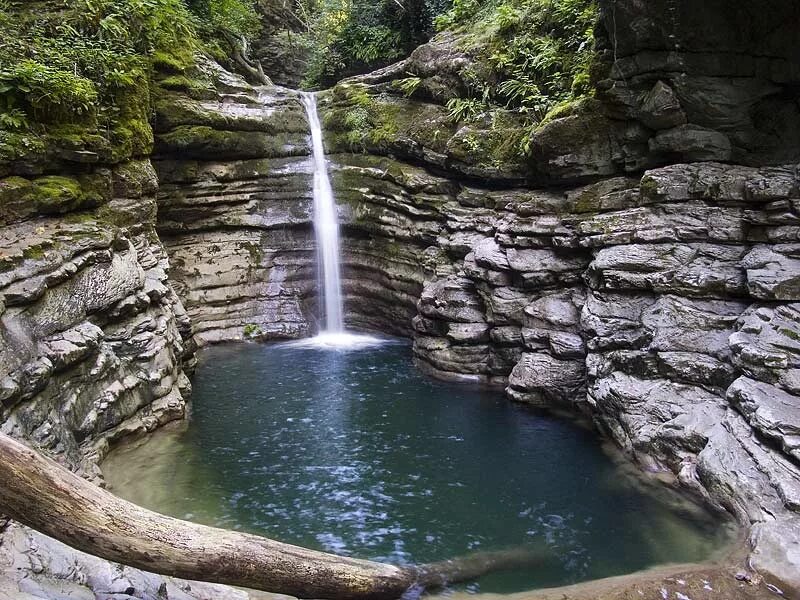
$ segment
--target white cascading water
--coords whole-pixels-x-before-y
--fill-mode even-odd
[[[301,92],[300,96],[306,112],[311,132],[313,173],[313,221],[322,277],[322,288],[324,312],[323,317],[324,327],[316,337],[310,341],[315,345],[349,347],[369,345],[379,342],[377,337],[349,334],[344,327],[341,283],[339,233],[336,204],[326,164],[321,127],[318,115],[315,94],[308,92]]]
[[[313,221],[323,281],[324,319],[325,325],[323,333],[335,334],[344,332],[341,293],[341,279],[339,257],[339,239],[338,224],[335,200],[327,170],[322,137],[322,133],[314,93],[301,93],[301,99],[306,111],[311,131],[313,171]]]

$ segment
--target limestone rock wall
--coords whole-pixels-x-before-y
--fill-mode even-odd
[[[170,254],[173,281],[193,323],[198,342],[205,343],[248,338],[273,339],[303,337],[313,329],[316,312],[316,264],[312,225],[311,167],[308,144],[308,124],[296,93],[278,88],[253,88],[238,78],[229,76],[218,83],[217,93],[210,99],[196,100],[179,93],[163,96],[158,106],[154,163],[161,181],[158,196],[158,232]]]
[[[97,464],[112,443],[128,435],[140,435],[185,416],[190,387],[188,376],[195,362],[191,322],[170,282],[168,257],[155,231],[157,178],[148,159],[134,159],[110,165],[71,165],[71,171],[60,170],[58,176],[10,176],[0,181],[0,431],[26,441],[76,472],[103,484]],[[177,582],[86,556],[0,516],[0,598],[26,599],[132,597],[130,589],[156,599],[162,587],[174,598],[211,598],[211,589],[191,595]]]
[[[168,258],[155,232],[156,175],[148,160],[138,160],[69,177],[9,177],[3,182],[8,198],[22,198],[19,211],[4,211],[0,231],[0,340],[0,390],[2,431],[30,441],[62,458],[72,468],[95,473],[94,462],[108,442],[135,431],[148,431],[167,421],[183,417],[189,384],[186,372],[192,365],[191,323],[168,280]],[[68,196],[91,185],[96,194],[84,209],[61,214],[24,214],[30,203],[20,193],[21,188],[57,189],[64,195],[58,213],[67,205]]]
[[[640,178],[613,178],[570,189],[489,189],[463,185],[391,159],[335,156],[334,183],[340,198],[350,272],[353,321],[402,331],[414,298],[418,298],[411,324],[417,365],[435,375],[503,386],[512,399],[542,407],[573,410],[585,414],[645,469],[671,473],[690,491],[751,527],[752,563],[769,574],[796,582],[800,480],[798,463],[800,332],[800,165],[755,168],[709,163],[681,164],[648,171]],[[369,271],[354,257],[373,256]]]

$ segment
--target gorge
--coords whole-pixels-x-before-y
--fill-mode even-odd
[[[452,122],[446,104],[471,86],[482,60],[458,30],[443,32],[399,62],[316,93],[340,222],[344,319],[350,328],[411,337],[416,364],[427,374],[501,388],[514,401],[583,416],[643,469],[671,478],[684,492],[732,516],[744,529],[747,558],[737,563],[757,590],[759,576],[791,597],[800,571],[800,383],[800,176],[798,172],[800,61],[794,37],[800,26],[798,7],[788,0],[765,3],[603,0],[594,34],[598,55],[609,68],[591,94],[532,130],[529,156],[516,156],[505,144],[525,128],[518,113],[501,107],[467,122]],[[25,441],[91,480],[103,481],[98,464],[117,441],[147,434],[185,415],[197,345],[248,339],[265,341],[303,338],[326,328],[317,318],[334,294],[319,295],[316,279],[311,147],[301,95],[281,86],[255,86],[204,57],[195,66],[161,63],[152,92],[155,111],[151,143],[123,143],[90,136],[50,134],[46,148],[4,142],[0,164],[0,395],[3,433]],[[57,583],[78,597],[87,589],[158,594],[162,584],[172,598],[248,597],[250,592],[206,588],[85,557],[11,521],[2,530],[3,561],[0,587],[44,599]],[[189,83],[200,78],[211,83],[200,91]],[[414,78],[410,96],[398,86]]]

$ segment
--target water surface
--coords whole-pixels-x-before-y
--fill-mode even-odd
[[[469,586],[470,590],[508,592],[627,573],[656,564],[705,560],[725,545],[731,532],[704,512],[670,494],[648,491],[603,452],[595,434],[570,422],[537,414],[508,402],[501,393],[431,380],[413,368],[408,344],[398,343],[352,352],[305,346],[240,344],[204,349],[194,384],[192,420],[186,431],[156,434],[145,443],[115,451],[103,466],[111,489],[120,496],[169,515],[226,528],[246,530],[296,544],[347,555],[397,563],[419,563],[444,559],[477,551],[529,545],[545,557],[538,568],[488,576]]]

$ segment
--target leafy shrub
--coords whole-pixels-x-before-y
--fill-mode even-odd
[[[250,40],[254,38],[261,32],[261,20],[252,0],[189,0],[189,8],[197,18],[197,22],[202,35],[208,40],[212,40],[229,35]]]
[[[457,25],[466,22],[477,14],[481,6],[481,0],[453,0],[450,10],[441,14],[436,16],[434,22],[436,29],[440,31],[452,28]]]
[[[152,64],[170,73],[183,73],[194,65],[194,53],[212,44],[227,43],[226,35],[247,38],[257,33],[260,22],[252,0],[75,0],[64,4],[64,10],[35,12],[22,1],[0,0],[0,125],[5,129],[22,129],[35,121],[43,123],[83,123],[86,128],[101,127],[110,132],[112,138],[150,137],[146,130],[150,113],[148,80]]]
[[[467,98],[451,99],[447,104],[450,118],[455,121],[469,122],[500,107],[526,116],[525,133],[519,141],[519,154],[529,154],[533,135],[547,115],[555,114],[554,107],[569,105],[590,94],[593,88],[591,74],[594,58],[593,29],[597,16],[596,0],[454,0],[452,9],[437,19],[437,27],[460,30],[462,50],[474,58],[473,65],[459,74],[468,88]]]
[[[448,110],[448,116],[452,122],[470,122],[476,120],[478,116],[485,112],[488,108],[487,104],[481,100],[472,98],[465,99],[461,98],[453,98],[447,102],[446,106]]]
[[[9,112],[13,111],[18,117],[25,114],[24,108],[30,108],[37,117],[56,117],[74,114],[80,115],[89,113],[97,99],[98,93],[94,83],[87,78],[43,64],[35,60],[27,59],[12,64],[0,70],[0,96],[3,108]]]
[[[433,19],[448,6],[449,0],[322,0],[317,4],[310,0],[300,0],[300,13],[308,15],[309,37],[313,42],[313,50],[304,83],[304,87],[318,87],[333,83],[344,76],[373,69],[388,64],[401,58],[421,43],[427,41],[434,30]]]
[[[411,76],[406,78],[398,80],[394,82],[394,87],[406,97],[411,97],[418,88],[422,81],[421,77]]]

